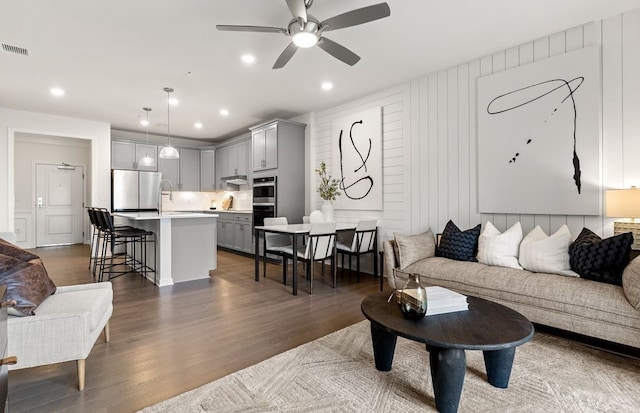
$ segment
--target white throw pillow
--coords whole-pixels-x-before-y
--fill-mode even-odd
[[[549,237],[538,225],[521,241],[519,260],[522,267],[529,271],[564,275],[569,276],[579,276],[570,269],[569,246],[572,240],[568,226],[564,225]]]
[[[479,262],[488,265],[500,266],[518,269],[522,269],[518,261],[518,256],[519,246],[523,236],[521,224],[518,222],[501,234],[492,223],[488,221],[479,237],[477,258]]]

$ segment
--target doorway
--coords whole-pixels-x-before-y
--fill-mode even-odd
[[[59,245],[79,244],[83,242],[84,236],[84,167],[65,164],[36,164],[35,183],[36,218],[36,247]]]

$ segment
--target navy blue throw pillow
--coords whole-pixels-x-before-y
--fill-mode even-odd
[[[480,224],[468,230],[462,231],[449,219],[442,233],[439,244],[436,250],[436,256],[438,256],[460,261],[477,261],[476,256],[481,226]]]
[[[633,235],[630,233],[625,233],[605,239],[601,238],[590,230],[585,227],[575,240],[569,247],[570,263],[571,269],[577,273],[583,278],[596,281],[617,285],[622,285],[622,274],[625,267],[628,263],[632,244],[633,244]]]

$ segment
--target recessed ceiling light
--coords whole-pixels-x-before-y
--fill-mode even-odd
[[[62,96],[66,93],[65,92],[63,89],[59,88],[51,88],[50,91],[54,96]]]
[[[250,64],[255,62],[255,57],[252,55],[246,54],[241,57],[241,58],[245,63]]]
[[[148,120],[144,119],[140,121],[140,124],[144,126],[148,126],[149,124]]]
[[[175,98],[169,98],[168,102],[170,103],[168,104],[174,105],[174,106],[178,104],[180,102]]]
[[[199,122],[195,122],[197,123],[194,123],[194,127],[198,129],[201,129],[203,126],[203,124]]]
[[[224,116],[228,116],[229,115],[229,111],[226,109],[222,109],[219,111],[220,115]]]
[[[327,91],[332,89],[333,87],[333,83],[326,81],[328,82],[323,82],[321,86],[323,90],[325,90]]]

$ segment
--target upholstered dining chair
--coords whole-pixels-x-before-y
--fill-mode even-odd
[[[336,245],[337,254],[341,254],[341,274],[343,274],[345,266],[344,261],[345,255],[349,257],[349,273],[351,276],[352,268],[352,262],[351,257],[355,255],[356,259],[357,282],[360,282],[360,256],[366,254],[372,254],[374,262],[374,276],[377,277],[378,271],[377,257],[375,253],[375,245],[377,241],[377,220],[360,220],[358,223],[350,241],[342,242],[338,241]]]
[[[336,222],[319,222],[310,224],[309,233],[306,240],[306,245],[300,246],[294,250],[292,247],[284,248],[283,263],[283,279],[286,280],[286,275],[288,262],[288,258],[293,258],[293,253],[297,254],[297,259],[306,263],[306,275],[309,282],[309,293],[312,294],[313,288],[313,264],[319,261],[323,263],[327,258],[331,260],[332,285],[335,289],[336,282],[335,257]]]
[[[267,253],[283,257],[285,248],[291,249],[292,243],[290,235],[270,233],[265,233],[265,252],[264,250],[265,258]],[[287,225],[288,221],[286,217],[268,217],[264,219],[264,226],[283,225]],[[263,277],[266,277],[266,259],[263,259]],[[283,277],[283,282],[286,283],[286,278]]]

